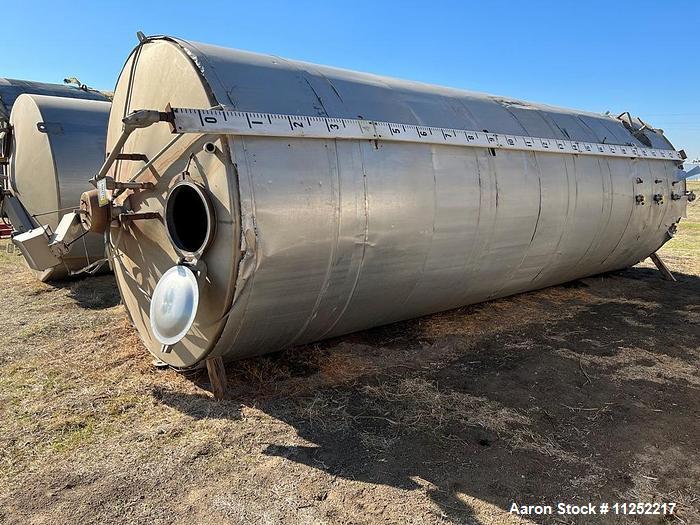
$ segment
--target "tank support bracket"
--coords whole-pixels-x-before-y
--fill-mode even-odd
[[[652,261],[660,272],[665,280],[676,282],[677,280],[665,264],[657,254],[656,252],[649,256]]]
[[[206,359],[206,364],[208,375],[212,389],[213,394],[215,399],[221,400],[226,398],[227,392],[227,380],[226,373],[222,357],[214,357],[212,358]]]

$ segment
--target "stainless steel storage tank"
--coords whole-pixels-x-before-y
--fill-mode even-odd
[[[110,103],[103,101],[28,94],[22,94],[14,102],[10,118],[12,133],[8,170],[10,191],[19,199],[30,214],[35,216],[39,224],[48,226],[55,231],[64,209],[77,207],[81,194],[91,188],[88,181],[99,169],[103,162]],[[35,272],[38,278],[45,281],[59,279],[105,256],[104,238],[97,234],[91,233],[77,240],[63,259],[63,264],[43,272]]]
[[[82,88],[72,85],[47,83],[5,78],[0,78],[0,135],[9,136],[7,128],[13,104],[21,94],[33,94],[87,100],[94,100],[109,101],[108,95],[94,89]],[[4,160],[0,153],[0,175],[6,175]]]
[[[133,220],[111,230],[116,276],[128,313],[150,351],[173,366],[186,367],[208,357],[240,358],[562,282],[632,265],[661,247],[684,212],[686,201],[676,153],[663,134],[628,116],[616,118],[288,60],[163,37],[144,39],[129,57],[116,86],[106,147],[111,151],[122,131],[122,118],[137,109],[213,108],[297,116],[357,119],[527,137],[552,139],[553,153],[387,140],[339,140],[307,137],[189,134],[159,153],[174,138],[168,125],[158,124],[133,132],[122,151],[159,159],[137,180],[155,183],[155,189],[131,190],[115,199],[125,212],[156,213],[162,220]],[[621,146],[626,155],[599,155],[555,152],[557,140]],[[142,166],[118,160],[109,174],[119,181],[128,181]],[[670,157],[644,159],[636,148],[654,148]],[[186,259],[191,266],[175,266]]]

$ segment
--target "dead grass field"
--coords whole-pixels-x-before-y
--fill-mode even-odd
[[[228,366],[231,401],[213,402],[204,375],[156,370],[128,323],[111,275],[53,286],[35,282],[17,256],[1,255],[0,361],[0,523],[298,524],[335,523],[530,523],[506,512],[513,500],[523,504],[634,501],[672,501],[680,504],[675,517],[580,519],[559,516],[530,518],[536,523],[700,523],[700,205],[696,204],[662,254],[679,281],[666,283],[648,262],[627,270],[381,328]]]

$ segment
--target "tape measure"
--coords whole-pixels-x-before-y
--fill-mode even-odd
[[[645,158],[653,160],[683,161],[681,154],[674,150],[647,148],[633,146],[585,142],[485,132],[357,119],[244,112],[231,110],[172,108],[172,125],[175,133],[193,133],[280,137],[361,140],[375,140],[432,144],[565,154],[636,158]]]

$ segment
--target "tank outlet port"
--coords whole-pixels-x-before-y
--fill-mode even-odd
[[[210,244],[214,236],[216,223],[214,210],[205,188],[189,180],[178,182],[170,191],[165,204],[165,225],[168,236],[176,251],[186,258],[198,258]]]

